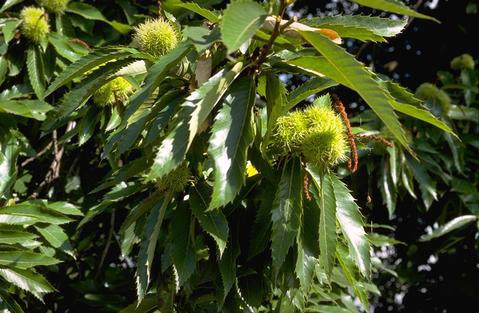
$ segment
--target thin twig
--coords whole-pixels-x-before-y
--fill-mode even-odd
[[[25,167],[27,165],[40,157],[49,151],[53,144],[53,143],[51,140],[47,145],[34,156],[29,158],[25,160],[21,163],[21,167]]]
[[[279,13],[276,19],[273,31],[268,41],[263,47],[260,52],[258,59],[256,61],[257,66],[259,67],[266,59],[268,54],[274,43],[274,42],[280,34],[281,32],[281,22],[286,11],[287,6],[285,0],[281,0],[280,3]]]
[[[115,232],[114,228],[115,224],[115,219],[116,211],[114,207],[110,216],[110,224],[109,231],[106,244],[101,256],[101,257],[97,270],[95,277],[95,279],[99,279],[98,278],[101,273],[101,270],[104,264],[107,255],[110,248],[113,236]]]
[[[38,198],[43,189],[48,186],[53,182],[60,177],[61,162],[64,152],[64,147],[58,144],[58,137],[57,130],[52,131],[52,141],[54,158],[53,159],[43,181],[39,184],[35,191],[31,194],[29,198],[34,199]],[[69,122],[67,126],[66,133],[74,127],[74,122]]]

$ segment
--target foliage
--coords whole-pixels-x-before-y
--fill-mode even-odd
[[[218,1],[179,2],[169,1],[147,5],[131,1],[69,1],[64,11],[58,8],[67,2],[40,1],[52,14],[41,13],[49,28],[27,30],[25,21],[17,18],[27,4],[20,0],[9,0],[0,7],[2,39],[0,54],[0,115],[0,145],[1,191],[0,228],[0,248],[1,304],[11,312],[38,311],[30,294],[39,298],[57,288],[60,292],[45,302],[51,312],[63,312],[73,308],[103,312],[195,312],[280,311],[358,312],[357,303],[368,312],[370,294],[379,292],[371,280],[372,274],[385,268],[372,254],[372,246],[393,242],[370,229],[343,178],[355,170],[342,162],[347,149],[357,164],[353,132],[360,137],[380,132],[392,143],[378,165],[391,168],[382,177],[382,187],[390,214],[394,214],[395,193],[389,179],[398,187],[399,176],[410,194],[416,196],[409,183],[413,176],[418,182],[425,208],[438,198],[433,181],[414,156],[427,159],[425,138],[411,135],[408,124],[427,122],[431,134],[455,140],[449,122],[453,111],[462,109],[452,105],[445,116],[437,113],[433,100],[425,99],[432,113],[406,89],[371,71],[340,46],[341,36],[368,41],[382,41],[401,32],[407,22],[372,16],[339,16],[300,21],[283,19],[290,1],[234,1],[226,5]],[[370,107],[359,128],[352,128],[340,100],[324,95],[311,105],[308,98],[339,84],[356,91]],[[271,146],[286,143],[278,135],[285,120],[307,118],[303,136],[292,141],[302,149],[276,154]],[[397,1],[354,1],[380,10],[430,19]],[[282,73],[309,79],[293,89],[277,76]],[[470,214],[440,229],[442,233],[474,220]],[[464,68],[463,81],[474,85],[474,70]],[[474,102],[476,91],[466,93],[467,110]],[[327,152],[318,161],[312,151]],[[75,229],[67,225],[83,215]]]

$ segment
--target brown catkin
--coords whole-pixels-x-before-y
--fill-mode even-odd
[[[351,172],[355,172],[358,168],[359,163],[357,145],[356,147],[355,137],[352,131],[351,125],[347,114],[345,108],[343,104],[337,95],[332,95],[334,103],[336,109],[340,115],[346,127],[349,142],[351,150],[351,154],[350,158],[348,162],[348,167]]]
[[[358,135],[359,140],[360,139],[364,139],[377,142],[378,143],[388,147],[392,147],[393,145],[393,143],[389,141],[382,136],[378,135]]]
[[[311,196],[309,192],[309,180],[308,175],[309,174],[305,173],[303,181],[303,191],[305,196],[308,201],[310,201],[312,200]]]

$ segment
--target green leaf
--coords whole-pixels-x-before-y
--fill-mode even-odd
[[[24,231],[18,230],[17,228],[9,229],[2,228],[1,230],[0,228],[0,244],[16,244],[36,239],[38,236],[34,234]]]
[[[396,201],[397,195],[391,180],[390,178],[391,168],[389,168],[389,163],[385,161],[382,165],[380,171],[381,175],[378,181],[378,186],[382,194],[383,202],[386,206],[389,214],[389,218],[392,219],[394,213],[396,208]]]
[[[87,111],[86,115],[82,118],[78,125],[78,145],[81,146],[85,143],[93,136],[98,119],[100,117],[98,113],[99,113],[96,107],[90,107]]]
[[[273,201],[275,197],[275,193],[270,191],[275,189],[274,185],[266,184],[263,179],[263,183],[260,186],[260,190],[262,190],[260,197],[259,209],[258,209],[250,236],[250,242],[249,247],[248,258],[250,259],[259,254],[263,252],[266,248],[271,237],[271,210]]]
[[[5,44],[7,44],[14,38],[17,27],[21,24],[21,20],[19,19],[12,19],[10,20],[6,20],[3,24],[2,31]]]
[[[399,0],[352,0],[352,1],[364,6],[385,11],[419,18],[432,20],[438,22],[435,18],[419,13],[411,9]]]
[[[174,124],[171,131],[162,142],[156,153],[155,159],[148,175],[149,180],[160,178],[173,170],[183,161],[188,150],[196,134],[213,109],[222,97],[231,83],[241,71],[243,64],[238,62],[230,71],[223,69],[212,77],[204,84],[187,97],[175,119]]]
[[[45,97],[49,95],[56,90],[72,81],[72,80],[101,65],[110,61],[123,58],[123,57],[130,56],[136,50],[124,48],[109,47],[98,49],[83,57],[71,64],[54,80],[45,93]]]
[[[442,236],[450,232],[458,229],[461,228],[470,223],[477,221],[477,216],[473,215],[465,215],[454,218],[445,224],[434,230],[429,234],[421,236],[420,241],[429,241],[435,238],[441,237]]]
[[[138,301],[142,301],[147,291],[148,285],[152,278],[151,271],[158,239],[167,207],[170,202],[172,197],[171,193],[167,193],[163,199],[160,207],[154,206],[146,220],[143,237],[140,246],[140,250],[138,254],[138,260],[136,277],[137,279],[137,287]]]
[[[171,224],[171,232],[169,240],[174,243],[172,246],[172,259],[178,274],[178,280],[180,287],[188,280],[195,270],[196,264],[196,259],[194,245],[190,232],[191,230],[190,226],[192,222],[190,210],[184,205],[180,205],[174,212]]]
[[[287,92],[286,88],[284,84],[277,75],[271,73],[266,76],[266,86],[267,114],[268,118],[267,123],[267,129],[263,139],[262,148],[264,151],[268,145],[277,119],[288,112],[290,106],[288,105]]]
[[[6,0],[2,6],[0,8],[0,12],[4,12],[5,11],[9,8],[24,1],[25,0]]]
[[[380,83],[385,86],[394,100],[390,102],[394,110],[423,121],[432,125],[449,133],[454,134],[451,128],[445,123],[437,118],[433,115],[427,109],[423,108],[420,100],[418,99],[411,93],[409,91],[398,84],[388,80],[383,80],[379,79]]]
[[[390,103],[391,97],[379,84],[372,76],[368,69],[343,49],[324,36],[318,33],[300,31],[301,35],[316,48],[324,57],[304,57],[290,61],[288,63],[299,66],[314,73],[321,73],[350,88],[358,93],[368,104],[402,145],[408,149],[408,140],[395,113]]]
[[[242,78],[232,84],[228,91],[226,92],[222,107],[216,116],[211,132],[208,151],[214,162],[214,179],[212,199],[209,208],[213,209],[224,206],[234,200],[241,188],[244,184],[245,180],[248,147],[250,146],[254,138],[254,133],[252,115],[252,111],[255,101],[255,82],[253,78]]]
[[[28,270],[24,270],[11,268],[0,268],[0,275],[7,281],[19,288],[31,293],[40,300],[42,300],[43,295],[47,293],[54,292],[55,288],[41,275],[32,271]]]
[[[2,305],[4,305],[9,311],[9,313],[25,313],[23,310],[13,297],[5,291],[0,289],[0,298],[2,301]]]
[[[305,250],[302,243],[299,239],[297,244],[298,248],[297,257],[295,268],[295,272],[297,277],[300,282],[301,287],[304,293],[308,293],[310,291],[316,269],[316,265],[318,264],[318,260],[309,254],[306,249]]]
[[[69,38],[62,35],[58,33],[49,33],[49,41],[52,45],[57,53],[71,62],[75,62],[82,57],[88,54],[89,50],[85,47],[77,43],[71,42]]]
[[[358,281],[355,276],[353,271],[354,267],[354,264],[348,256],[345,248],[340,246],[337,250],[337,254],[336,255],[339,262],[340,266],[349,285],[353,290],[354,293],[359,300],[363,306],[366,312],[369,312],[369,306],[368,295],[366,290],[363,284]]]
[[[310,79],[295,89],[289,94],[288,99],[288,103],[287,107],[289,111],[291,109],[299,103],[309,97],[320,92],[337,85],[337,83],[333,80],[321,77],[316,77],[311,79]]]
[[[213,237],[218,247],[220,259],[221,258],[226,247],[228,239],[229,229],[227,220],[223,213],[219,210],[208,211],[208,206],[210,199],[211,191],[204,185],[199,185],[194,187],[190,194],[190,203],[191,209],[194,215],[198,220],[202,228]]]
[[[213,23],[218,23],[219,21],[219,17],[213,12],[207,9],[203,8],[196,3],[192,2],[188,2],[186,3],[174,3],[173,6],[176,7],[183,8],[198,14],[202,16],[207,19]]]
[[[68,215],[79,216],[83,216],[83,214],[80,210],[79,207],[70,203],[62,201],[57,201],[53,202],[47,202],[43,204],[49,209],[57,212],[63,214]]]
[[[284,262],[289,249],[292,247],[299,232],[302,213],[302,203],[303,181],[300,159],[294,158],[287,161],[284,166],[281,178],[272,208],[272,243],[271,248],[272,250],[273,268],[277,273]]]
[[[86,3],[78,2],[70,2],[67,7],[66,12],[74,13],[83,17],[88,20],[96,20],[104,22],[108,24],[114,28],[114,29],[123,34],[126,34],[130,32],[131,28],[129,25],[121,23],[117,21],[110,21],[95,7]]]
[[[44,68],[42,56],[39,50],[38,46],[31,45],[27,51],[27,55],[26,62],[28,75],[30,83],[38,99],[43,99],[43,95],[45,91],[45,87],[46,85],[45,81]]]
[[[407,158],[407,163],[412,171],[413,175],[415,179],[418,183],[419,189],[421,190],[422,200],[427,211],[429,209],[433,201],[438,201],[438,194],[436,188],[436,181],[431,178],[423,164],[418,162],[416,159],[411,158]]]
[[[450,109],[448,110],[447,115],[450,118],[454,120],[460,120],[471,121],[477,123],[479,123],[479,110],[476,108],[463,106],[451,105]]]
[[[143,87],[136,92],[131,96],[123,118],[122,127],[126,127],[128,123],[129,118],[137,111],[141,104],[148,100],[148,99],[158,87],[163,80],[172,68],[177,65],[179,61],[189,53],[193,48],[192,44],[185,42],[181,43],[174,49],[167,54],[161,57],[148,71]]]
[[[316,307],[316,311],[314,312],[325,313],[354,313],[358,311],[352,311],[338,306],[324,305],[320,305]]]
[[[68,236],[60,226],[56,225],[49,225],[47,226],[43,225],[41,226],[35,226],[35,228],[53,247],[58,248],[68,254],[73,255],[72,248]]]
[[[136,301],[130,305],[120,311],[119,313],[147,313],[154,312],[153,310],[157,308],[158,304],[158,295],[156,294],[152,294],[145,296],[145,298],[140,302]]]
[[[374,16],[350,15],[336,15],[337,16],[314,17],[316,18],[302,20],[303,23],[315,27],[329,28],[338,31],[341,37],[345,37],[348,38],[350,32],[364,32],[364,35],[372,40],[375,38],[390,37],[395,36],[403,31],[407,23],[407,19],[397,19],[385,18]],[[343,28],[337,28],[337,26],[341,26]]]
[[[25,251],[0,251],[0,265],[2,265],[22,269],[26,269],[31,268],[37,266],[43,266],[54,265],[60,263],[61,261],[55,258],[47,256],[43,254],[33,252]]]
[[[315,199],[320,209],[319,240],[320,254],[321,264],[323,265],[326,275],[330,275],[334,266],[336,249],[336,203],[334,187],[330,175],[321,174],[320,170],[308,164],[307,169],[312,178],[313,184],[312,188],[316,188],[318,191],[312,194],[319,194],[319,199]]]
[[[53,224],[58,225],[68,223],[72,221],[69,217],[47,209],[41,205],[29,202],[26,202],[6,207],[0,208],[0,223],[17,224],[12,222],[16,220],[15,217],[21,218],[17,220],[22,220],[27,221],[28,224],[42,223]]]
[[[0,132],[0,198],[10,198],[10,191],[14,184],[16,179],[16,164],[17,158],[19,154],[22,149],[20,140],[13,131],[8,132]]]
[[[358,206],[344,183],[337,178],[333,173],[328,176],[332,183],[336,200],[336,216],[339,222],[341,229],[349,244],[350,252],[356,263],[360,271],[365,277],[369,277],[370,271],[370,247],[363,226],[362,217]]]
[[[50,130],[54,128],[59,127],[66,123],[72,117],[72,113],[77,109],[86,103],[87,100],[93,95],[96,90],[113,79],[115,78],[114,73],[127,64],[132,61],[128,59],[125,59],[108,63],[94,72],[79,84],[76,88],[69,92],[63,97],[59,106],[53,115],[49,116],[49,118],[42,126],[45,130]]]
[[[219,262],[219,268],[223,285],[223,301],[227,296],[231,289],[234,285],[236,281],[237,277],[237,259],[240,254],[239,244],[231,238],[229,243],[224,254]]]
[[[34,119],[41,121],[45,120],[46,116],[46,113],[53,109],[53,107],[43,101],[39,100],[0,100],[0,113],[4,112],[16,115]]]
[[[220,27],[221,28],[222,40],[230,52],[238,49],[247,41],[252,38],[256,31],[262,26],[267,14],[267,13],[259,3],[249,0],[241,0],[230,3],[224,12]]]

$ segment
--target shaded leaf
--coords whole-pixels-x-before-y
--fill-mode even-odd
[[[192,212],[198,220],[202,228],[213,237],[218,247],[220,259],[221,258],[226,247],[228,239],[229,229],[227,220],[223,213],[219,210],[208,211],[208,204],[211,198],[211,190],[204,185],[194,186],[194,187],[190,193],[190,204]]]
[[[302,193],[303,179],[300,161],[296,158],[292,158],[284,165],[282,174],[273,204],[272,209],[272,243],[271,247],[272,251],[273,267],[277,274],[282,265],[290,248],[291,248],[300,229],[302,210]]]

